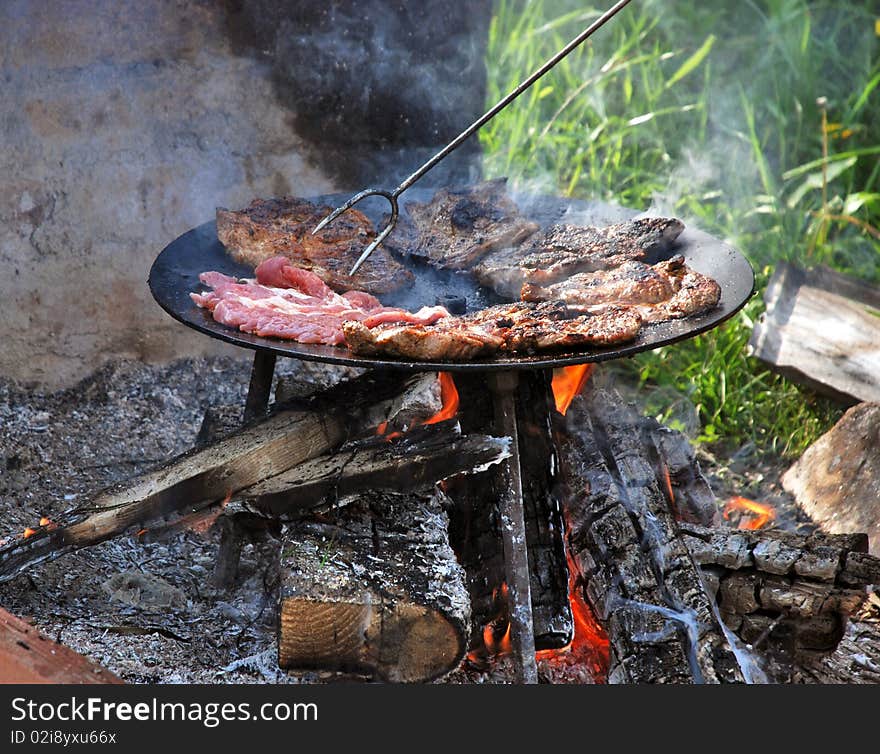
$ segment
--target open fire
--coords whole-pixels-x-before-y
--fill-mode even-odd
[[[447,372],[442,372],[437,374],[441,392],[441,408],[434,414],[423,421],[414,421],[407,429],[411,429],[417,426],[430,425],[453,418],[458,412],[460,400],[458,391],[451,374]],[[398,431],[387,433],[388,427],[388,422],[384,421],[377,426],[376,435],[384,435],[390,441],[401,437],[403,433]]]
[[[775,519],[775,511],[772,506],[754,501],[741,496],[733,496],[727,501],[723,510],[723,517],[728,521],[737,520],[737,528],[745,530],[759,530]]]
[[[556,410],[564,416],[571,402],[583,389],[593,370],[593,364],[588,364],[577,365],[555,369],[553,373],[552,388]]]
[[[566,537],[566,563],[568,571],[568,597],[573,620],[573,636],[569,643],[558,649],[544,649],[536,652],[536,660],[558,666],[580,665],[587,668],[593,681],[604,682],[607,678],[610,661],[610,643],[607,635],[584,598],[581,574],[568,550]],[[468,653],[467,660],[473,667],[484,668],[494,660],[503,657],[512,651],[511,630],[508,615],[508,588],[506,583],[501,583],[493,592],[494,615],[482,628],[482,645]],[[554,370],[551,386],[556,410],[564,416],[573,399],[583,390],[593,370],[593,364],[583,364]]]

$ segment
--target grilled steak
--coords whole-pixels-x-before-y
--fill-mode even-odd
[[[497,179],[459,190],[441,189],[429,202],[408,204],[395,229],[385,243],[395,251],[421,259],[437,267],[447,269],[466,269],[493,250],[519,244],[537,231],[539,226],[521,216],[518,209],[505,192],[506,179]]]
[[[287,257],[300,267],[311,270],[326,284],[337,291],[360,290],[375,294],[389,293],[413,282],[413,276],[381,246],[372,253],[369,264],[365,264],[353,277],[347,273],[367,244],[375,238],[376,233],[369,219],[357,210],[349,210],[316,235],[312,234],[314,226],[333,209],[293,197],[257,199],[241,212],[217,208],[217,236],[236,261],[255,267],[262,262],[279,254]]]
[[[549,285],[577,273],[615,268],[628,261],[648,259],[669,249],[685,227],[679,220],[670,218],[644,218],[601,228],[588,226],[555,225],[533,236],[522,245],[497,251],[486,256],[474,267],[473,272],[480,283],[507,297],[518,298],[523,284]]]
[[[641,318],[635,310],[619,307],[608,307],[598,314],[574,312],[561,302],[532,303],[517,302],[492,307],[461,317],[447,317],[426,325],[381,325],[371,328],[362,322],[346,322],[343,326],[346,343],[354,353],[371,356],[384,355],[423,361],[460,361],[487,357],[500,353],[527,353],[619,344],[636,338],[641,325]]]
[[[714,307],[720,299],[720,288],[715,281],[685,266],[683,257],[676,255],[669,260],[652,265],[637,261],[627,261],[616,268],[575,274],[563,281],[544,287],[530,283],[523,284],[521,292],[523,300],[530,301],[560,300],[570,305],[590,311],[600,311],[611,305],[635,306],[645,322],[655,322],[684,317]]]

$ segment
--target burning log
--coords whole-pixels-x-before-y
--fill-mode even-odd
[[[118,677],[65,646],[48,639],[24,621],[0,608],[0,684],[118,684],[122,682]]]
[[[690,553],[709,575],[709,582],[716,593],[721,617],[743,640],[753,644],[777,637],[794,651],[812,650],[827,651],[835,648],[843,635],[847,619],[867,599],[866,586],[880,582],[880,559],[867,554],[867,537],[863,535],[829,535],[818,533],[806,536],[776,530],[754,531],[715,529],[683,524],[681,528]]]
[[[516,390],[517,421],[535,642],[537,649],[561,648],[572,639],[572,617],[568,601],[567,574],[559,506],[555,496],[557,462],[550,429],[552,402],[548,374],[543,371],[523,371]],[[483,645],[483,626],[498,621],[498,594],[505,579],[500,520],[496,502],[505,492],[502,481],[493,471],[447,482],[447,494],[455,502],[451,513],[451,540],[467,573],[474,615],[472,645]],[[486,400],[484,375],[475,376],[456,375],[461,401],[458,417],[465,431],[478,432],[492,426],[494,420],[491,402]]]
[[[781,262],[776,268],[764,295],[766,312],[755,326],[749,344],[754,355],[788,377],[847,404],[859,401],[880,401],[880,354],[876,346],[880,338],[880,295],[875,287],[823,267],[806,271]]]
[[[668,475],[651,463],[648,448],[657,423],[639,416],[613,392],[596,388],[591,383],[583,395],[574,400],[557,434],[566,493],[562,502],[572,560],[580,573],[581,585],[588,600],[607,631],[611,648],[610,682],[643,683],[739,682],[750,677],[752,670],[728,640],[727,630],[717,617],[712,596],[705,591],[701,575],[678,532]]]
[[[250,487],[238,494],[237,498],[248,501],[255,508],[274,515],[294,516],[319,507],[337,507],[346,496],[370,490],[417,491],[453,475],[482,471],[509,456],[508,439],[477,435],[463,436],[456,420],[418,427],[389,441],[385,436],[376,436],[347,443],[334,452],[320,456]]]
[[[372,673],[389,682],[414,682],[431,680],[457,667],[465,652],[469,633],[470,607],[464,573],[448,543],[446,508],[452,503],[440,492],[429,493],[363,492],[334,513],[332,521],[314,518],[288,525],[282,538],[280,626],[278,644],[281,667],[335,669]]]
[[[226,437],[178,456],[157,469],[101,492],[84,505],[72,509],[50,526],[42,527],[29,537],[17,540],[0,549],[0,582],[11,578],[32,564],[98,543],[132,529],[142,530],[172,515],[200,510],[233,493],[261,482],[342,444],[346,439],[369,432],[382,423],[409,423],[413,417],[429,415],[439,409],[439,383],[434,373],[407,379],[385,375],[381,380],[368,375],[330,390],[310,401],[278,408],[271,416],[251,423]]]

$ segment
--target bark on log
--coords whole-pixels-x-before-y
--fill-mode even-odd
[[[31,626],[15,616],[0,608],[0,684],[120,684],[124,682],[113,674],[67,647],[48,639]]]
[[[862,401],[880,401],[880,351],[876,348],[880,337],[880,294],[876,288],[823,267],[806,271],[785,263],[779,263],[764,294],[767,310],[753,330],[750,345],[754,355],[785,375],[846,404]]]
[[[568,599],[567,576],[561,516],[555,493],[557,485],[555,454],[549,423],[553,409],[548,372],[526,371],[521,374],[516,397],[518,429],[535,641],[536,649],[560,648],[572,640],[572,619]],[[452,501],[450,539],[467,573],[474,616],[472,646],[482,645],[482,626],[500,618],[497,591],[504,580],[504,559],[497,501],[504,492],[494,470],[447,482],[447,492]],[[485,432],[492,428],[494,419],[484,377],[461,374],[454,377],[461,399],[458,417],[465,432]]]
[[[722,518],[716,498],[701,470],[692,447],[685,434],[659,424],[650,422],[645,425],[652,441],[646,444],[646,454],[656,469],[663,484],[662,489],[668,496],[671,508],[677,520],[707,526],[721,526]]]
[[[847,620],[868,597],[864,586],[880,582],[880,559],[866,554],[867,542],[865,535],[830,535],[819,533],[806,536],[780,531],[746,531],[707,528],[684,524],[681,528],[686,543],[696,562],[713,573],[719,609],[726,624],[749,644],[777,640],[791,652],[833,650],[843,637]]]
[[[790,673],[789,681],[828,684],[880,684],[880,623],[875,622],[865,622],[851,623],[844,637],[836,649],[832,653],[824,652],[814,653],[802,652],[798,655],[796,664]]]
[[[666,483],[644,450],[657,423],[639,416],[614,393],[589,384],[583,395],[573,401],[558,437],[562,470],[567,489],[562,502],[567,525],[570,551],[579,570],[587,599],[608,631],[611,648],[610,683],[641,683],[742,682],[755,670],[736,655],[699,572],[678,532],[678,525],[670,505]]]
[[[282,569],[279,640],[279,664],[285,668],[338,669],[374,673],[381,679],[394,682],[429,681],[457,667],[465,652],[469,631],[470,607],[463,571],[449,545],[445,507],[450,503],[440,491],[430,494],[364,493],[334,514],[333,522],[310,520],[288,525],[282,537]]]
[[[271,477],[342,444],[350,438],[374,430],[381,422],[407,423],[415,416],[428,416],[439,408],[439,385],[434,374],[405,379],[392,375],[375,378],[371,375],[333,389],[312,400],[284,408],[212,444],[188,451],[159,468],[99,493],[86,504],[69,510],[50,527],[42,527],[32,537],[15,541],[0,549],[0,581],[8,580],[31,565],[86,546],[93,545],[134,528],[146,528],[163,517],[206,507],[229,495]]]

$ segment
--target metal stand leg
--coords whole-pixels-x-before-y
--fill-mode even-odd
[[[490,372],[488,382],[493,395],[496,432],[511,438],[511,456],[501,465],[506,484],[506,491],[501,504],[501,517],[506,581],[508,586],[512,649],[516,663],[517,681],[524,684],[534,684],[538,683],[530,588],[528,555],[524,517],[522,485],[520,466],[515,401],[514,397],[519,378],[516,372]]]
[[[246,422],[254,418],[265,415],[267,410],[276,360],[276,354],[258,349],[255,353],[250,383],[244,411],[244,421]]]
[[[238,523],[229,518],[221,517],[221,532],[220,545],[213,573],[213,581],[216,586],[227,589],[233,586],[237,575],[244,535],[244,531]],[[250,382],[244,410],[243,421],[247,422],[255,418],[265,415],[267,411],[276,361],[276,354],[258,349],[255,353]]]
[[[237,576],[243,542],[243,530],[234,520],[221,516],[220,527],[220,543],[217,558],[215,562],[213,574],[213,582],[215,586],[226,589],[230,588],[235,582]]]

